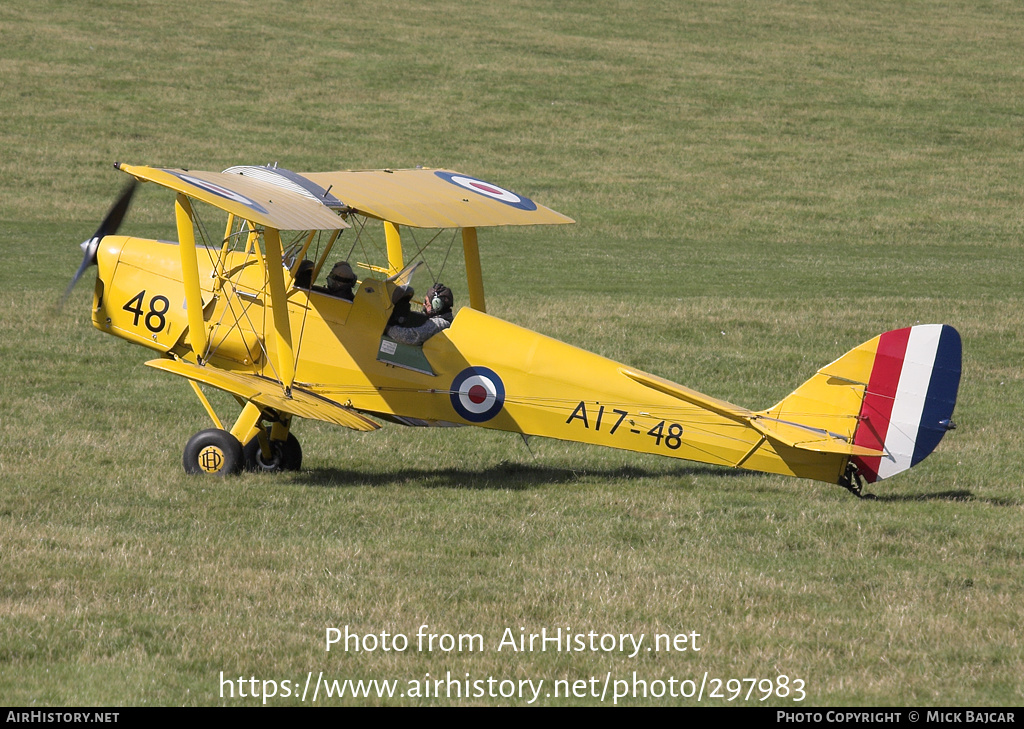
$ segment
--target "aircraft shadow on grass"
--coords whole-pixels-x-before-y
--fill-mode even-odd
[[[664,470],[649,470],[632,466],[598,469],[572,469],[508,462],[502,462],[493,466],[475,470],[460,468],[435,469],[421,468],[406,468],[378,473],[332,468],[316,468],[296,474],[296,481],[310,485],[333,488],[364,486],[387,486],[411,482],[421,483],[424,488],[450,488],[484,490],[526,490],[593,479],[613,481],[668,478],[683,482],[690,478],[734,478],[749,475],[742,472],[702,466],[685,466]]]
[[[727,479],[748,478],[749,474],[740,471],[698,465],[677,467],[666,470],[628,466],[594,469],[587,468],[573,469],[503,461],[490,467],[474,470],[459,468],[434,469],[424,468],[403,468],[398,470],[376,473],[336,468],[315,468],[294,474],[296,482],[323,488],[341,488],[362,486],[381,487],[413,482],[420,483],[424,489],[447,488],[481,490],[527,490],[588,480],[629,481],[644,479],[674,479],[681,488],[699,488],[691,479]],[[921,494],[888,494],[876,496],[873,500],[885,503],[905,503],[926,501],[975,502],[1007,507],[1020,507],[1024,502],[1012,499],[979,499],[970,490],[960,489]],[[755,490],[766,491],[769,487]]]
[[[893,503],[923,501],[941,501],[981,503],[1003,507],[1020,507],[1024,502],[1016,499],[998,498],[978,498],[969,490],[961,489],[943,491],[930,494],[892,494],[884,496],[880,496],[875,500]]]

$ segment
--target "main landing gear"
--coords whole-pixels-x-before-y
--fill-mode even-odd
[[[298,440],[290,431],[291,416],[263,409],[249,401],[245,406],[231,430],[225,430],[208,407],[217,427],[200,431],[190,438],[184,449],[183,466],[186,473],[224,476],[237,473],[244,469],[252,471],[269,472],[300,470],[302,461],[302,450]]]

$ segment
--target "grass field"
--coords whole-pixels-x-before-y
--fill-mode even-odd
[[[262,699],[238,697],[238,677],[302,684],[308,677],[419,681],[438,678],[546,681],[536,704],[598,704],[595,696],[554,697],[554,682],[640,680],[801,679],[807,698],[772,696],[771,706],[994,706],[1024,704],[1024,476],[1021,204],[1024,197],[1024,10],[1016,2],[655,2],[263,2],[100,3],[10,0],[0,5],[0,305],[0,703],[12,705],[249,705]],[[303,472],[212,482],[183,475],[180,449],[207,419],[185,384],[142,367],[149,353],[102,335],[88,322],[89,285],[79,286],[62,313],[53,310],[91,234],[124,182],[113,161],[203,169],[276,162],[295,171],[425,165],[457,169],[519,191],[578,220],[575,226],[480,235],[490,313],[742,405],[767,408],[832,359],[884,330],[921,322],[951,323],[964,337],[964,370],[954,430],[923,465],[874,487],[877,501],[857,501],[839,487],[586,447],[471,429],[422,431],[389,426],[367,435],[302,421]],[[497,651],[505,630],[642,635],[699,633],[700,651]],[[143,188],[124,229],[152,236],[174,236],[169,197]],[[346,626],[360,634],[409,636],[406,651],[325,651],[325,631]],[[320,704],[527,704],[521,697],[322,698]],[[418,650],[420,625],[437,634],[483,636],[482,650]],[[696,704],[696,698],[623,697],[626,704]],[[273,705],[302,703],[279,694]]]

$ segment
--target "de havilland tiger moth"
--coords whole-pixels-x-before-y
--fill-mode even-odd
[[[84,256],[64,299],[91,264],[98,266],[91,309],[95,328],[152,350],[158,355],[146,365],[187,379],[213,424],[187,441],[182,462],[188,473],[224,475],[248,468],[274,471],[300,469],[303,451],[292,429],[296,417],[320,420],[360,431],[374,431],[384,422],[413,426],[473,426],[597,445],[838,484],[860,496],[865,485],[895,475],[924,460],[950,428],[960,380],[961,342],[957,330],[944,324],[918,325],[883,333],[828,364],[776,405],[755,412],[501,320],[487,313],[477,231],[490,227],[570,224],[575,221],[507,189],[448,169],[408,169],[298,173],[274,166],[239,166],[220,173],[116,164],[132,180],[92,238],[83,243]],[[412,282],[426,247],[442,238],[440,232],[407,259],[404,232],[450,231],[449,251],[460,237],[469,299],[424,341],[409,343],[394,326],[400,309],[421,322],[429,318],[412,302]],[[117,233],[139,183],[150,183],[173,191],[178,241],[151,240]],[[315,282],[326,281],[331,263],[382,232],[379,261],[342,266],[352,273],[347,296]],[[222,422],[200,385],[231,393],[241,409],[232,422]],[[194,202],[217,208],[226,219],[223,235],[211,235]]]

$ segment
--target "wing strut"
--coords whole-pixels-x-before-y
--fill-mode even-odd
[[[274,323],[277,340],[278,370],[286,395],[290,395],[291,388],[294,378],[294,366],[292,342],[282,262],[282,247],[279,230],[268,226],[263,233],[266,247],[266,267],[269,284]]]
[[[201,361],[206,352],[208,342],[200,286],[192,207],[187,197],[182,193],[177,193],[175,210],[184,288],[189,326],[189,340],[197,361]]]
[[[462,231],[462,235],[467,281],[469,287],[470,307],[481,312],[486,313],[482,275],[476,227],[464,227]]]
[[[400,230],[398,225],[385,220],[384,224],[389,267],[388,276],[393,276],[404,269],[404,264]]]

